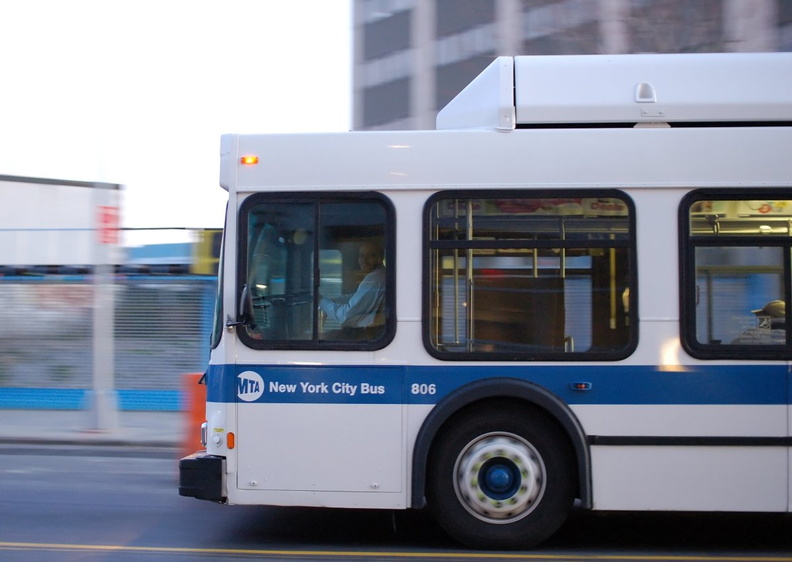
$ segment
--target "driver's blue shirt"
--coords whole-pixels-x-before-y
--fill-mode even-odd
[[[384,299],[385,293],[386,270],[384,266],[379,266],[366,275],[354,293],[331,298],[323,297],[320,302],[319,306],[321,310],[344,327],[366,328],[374,323],[376,315]]]

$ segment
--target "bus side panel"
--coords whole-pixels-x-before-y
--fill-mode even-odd
[[[787,423],[787,404],[739,404],[615,405],[576,405],[573,409],[590,435],[595,435],[595,445],[591,446],[593,501],[594,510],[750,511],[783,512],[788,511],[788,498],[778,492],[787,489],[789,477],[788,448],[783,446]]]
[[[780,447],[735,447],[645,446],[593,446],[591,450],[594,509],[605,510],[735,511],[787,512],[787,498],[778,492],[787,488],[787,449]]]
[[[606,405],[579,404],[571,406],[588,435],[651,438],[658,437],[714,439],[725,438],[744,439],[784,438],[787,413],[786,404],[610,404]]]
[[[327,492],[402,492],[404,479],[402,458],[402,406],[397,404],[356,405],[340,404],[238,404],[238,426],[248,429],[238,440],[238,488],[244,490]],[[260,503],[270,503],[263,497]]]

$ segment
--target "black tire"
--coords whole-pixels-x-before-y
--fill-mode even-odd
[[[571,510],[575,495],[574,458],[568,439],[556,423],[541,411],[520,405],[507,403],[498,407],[481,409],[455,416],[445,424],[434,440],[427,469],[427,499],[435,519],[454,539],[471,548],[490,549],[508,549],[531,548],[549,537],[562,525]]]

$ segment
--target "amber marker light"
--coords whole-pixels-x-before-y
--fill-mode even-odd
[[[259,160],[258,156],[254,155],[245,155],[240,158],[240,163],[243,165],[253,165],[258,164]]]
[[[226,436],[226,441],[228,449],[234,449],[235,445],[235,435],[233,432],[229,432]]]

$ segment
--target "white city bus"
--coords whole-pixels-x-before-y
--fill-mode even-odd
[[[180,494],[221,503],[380,509],[429,508],[448,534],[470,547],[525,548],[546,539],[564,522],[574,503],[593,510],[740,511],[789,512],[792,501],[792,338],[785,303],[792,299],[792,54],[500,57],[438,114],[437,130],[295,135],[227,135],[222,138],[221,183],[229,195],[216,317],[207,382],[205,449],[180,462]],[[355,295],[367,269],[358,265],[358,251],[364,244],[380,248],[380,296],[356,321],[320,310],[321,299]]]

